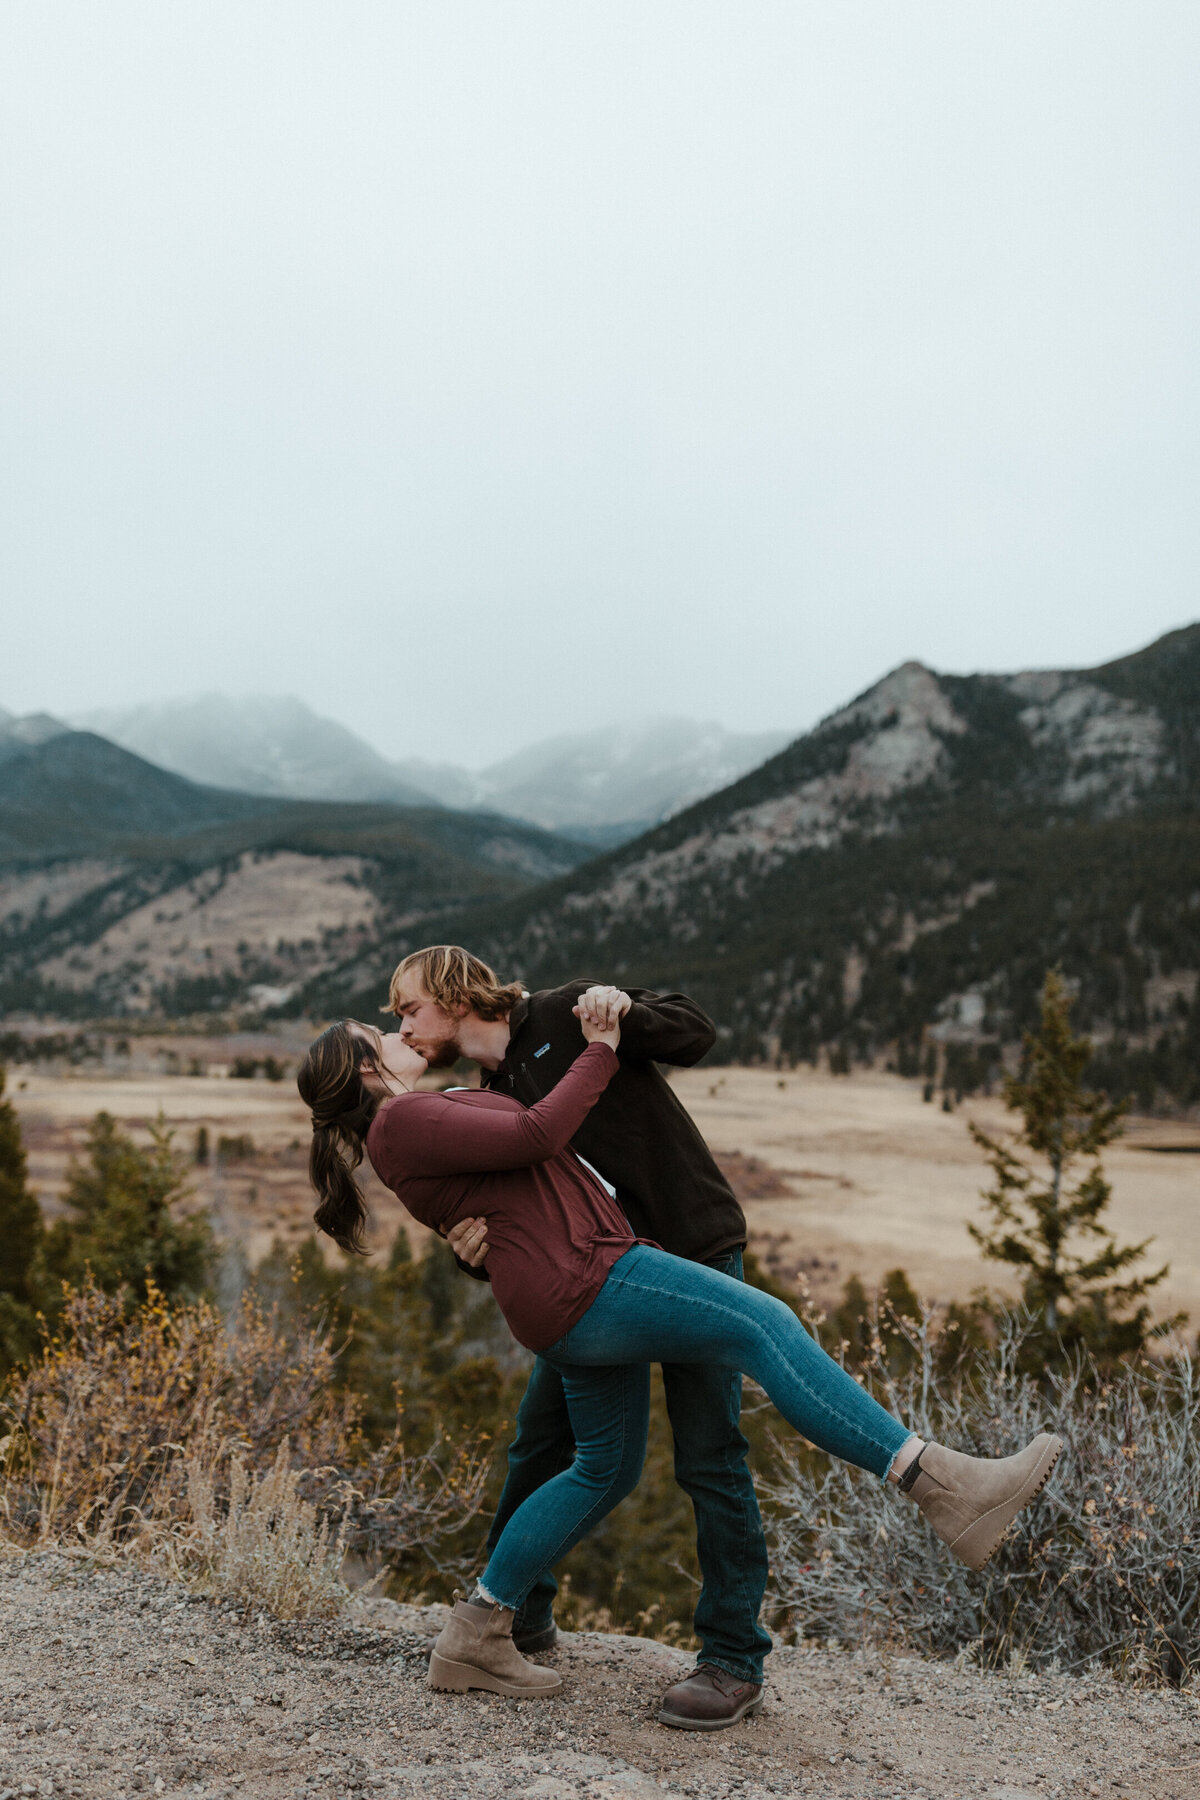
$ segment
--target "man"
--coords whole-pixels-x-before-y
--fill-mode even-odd
[[[501,985],[490,967],[457,946],[433,946],[406,956],[392,976],[388,1006],[400,1019],[400,1035],[434,1067],[450,1067],[462,1056],[480,1064],[485,1085],[532,1105],[546,1095],[585,1047],[576,1012],[581,1000],[621,1022],[620,1069],[572,1141],[573,1147],[614,1189],[636,1233],[679,1255],[741,1278],[746,1229],[744,1214],[695,1126],[656,1065],[693,1066],[712,1046],[716,1034],[708,1017],[685,996],[573,983],[528,995],[518,984]],[[740,1425],[741,1375],[728,1368],[705,1365],[663,1365],[664,1388],[675,1448],[675,1476],[693,1503],[703,1584],[693,1624],[701,1645],[695,1671],[666,1692],[658,1719],[682,1729],[719,1730],[733,1724],[762,1704],[762,1663],[771,1641],[757,1621],[767,1574],[766,1546]],[[522,1500],[572,1461],[574,1443],[560,1378],[552,1366],[538,1357],[518,1414],[516,1438],[509,1452],[508,1475],[488,1540],[489,1552]],[[552,1608],[557,1583],[547,1570],[514,1622],[514,1643],[525,1653],[549,1649],[557,1637]],[[461,1265],[485,1278],[486,1221],[462,1220],[448,1238]]]

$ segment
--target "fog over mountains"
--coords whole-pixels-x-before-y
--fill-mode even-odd
[[[93,732],[27,725],[0,721],[0,1014],[17,1010],[64,1017],[198,1012],[281,1003],[361,945],[378,945],[415,916],[521,891],[571,866],[587,853],[561,836],[497,815],[375,802],[292,800],[200,785],[151,763]]]
[[[782,746],[788,733],[734,733],[716,724],[680,719],[653,719],[542,740],[479,771],[415,758],[390,763],[363,738],[291,697],[232,698],[202,695],[127,708],[97,709],[73,717],[71,724],[104,736],[153,763],[198,782],[243,792],[292,798],[366,800],[494,811],[595,844],[610,844],[632,836],[707,793],[724,786]]]
[[[429,805],[434,797],[410,781],[355,733],[288,696],[232,699],[216,693],[124,708],[99,708],[71,717],[75,728],[94,732],[153,763],[196,782],[241,792],[297,799],[388,801],[403,804]]]

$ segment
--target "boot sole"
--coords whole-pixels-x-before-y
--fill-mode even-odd
[[[474,1689],[520,1698],[536,1698],[547,1697],[558,1692],[562,1686],[561,1678],[554,1676],[552,1684],[537,1688],[530,1688],[474,1666],[447,1660],[435,1652],[431,1655],[427,1683],[436,1690],[462,1693]]]
[[[978,1572],[986,1566],[1000,1546],[1019,1512],[1041,1492],[1060,1458],[1063,1446],[1061,1438],[1052,1437],[1042,1457],[1016,1496],[975,1521],[948,1546],[972,1571]],[[973,1546],[969,1556],[961,1546],[974,1535],[982,1532],[987,1547],[981,1550]]]
[[[696,1731],[712,1732],[729,1728],[745,1718],[753,1717],[761,1710],[764,1696],[760,1695],[757,1699],[749,1702],[728,1718],[716,1719],[693,1719],[661,1711],[657,1716],[657,1722],[672,1728]]]

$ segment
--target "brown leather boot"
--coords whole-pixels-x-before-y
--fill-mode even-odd
[[[517,1697],[543,1697],[562,1688],[560,1676],[526,1661],[512,1643],[513,1610],[459,1599],[433,1647],[427,1680],[436,1689],[457,1692],[479,1689]]]
[[[977,1458],[929,1443],[898,1484],[916,1503],[935,1532],[970,1569],[981,1570],[994,1552],[1018,1512],[1039,1493],[1058,1459],[1063,1445],[1058,1436],[1042,1433],[1018,1454],[998,1459]]]
[[[762,1706],[764,1687],[742,1681],[714,1665],[700,1664],[690,1675],[667,1690],[657,1717],[658,1722],[671,1727],[699,1731],[716,1731],[733,1725],[746,1716],[755,1716]]]

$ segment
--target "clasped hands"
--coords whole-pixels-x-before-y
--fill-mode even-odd
[[[619,1041],[621,1020],[632,1006],[630,994],[612,985],[594,985],[581,994],[573,1009],[587,1040],[607,1042],[615,1049]],[[488,1253],[486,1218],[470,1217],[459,1221],[448,1230],[446,1240],[457,1259],[471,1269],[481,1267]]]

